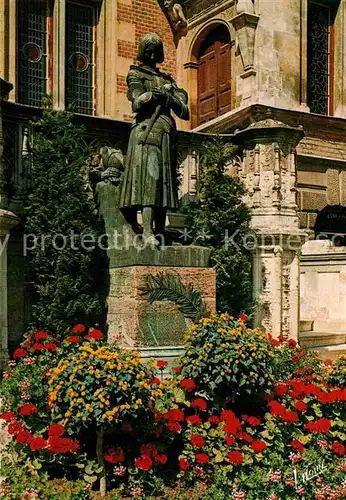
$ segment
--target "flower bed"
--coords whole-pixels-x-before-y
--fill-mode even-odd
[[[105,344],[102,332],[77,325],[66,339],[59,343],[47,332],[34,332],[27,335],[4,374],[1,391],[5,406],[2,416],[13,439],[3,455],[1,475],[8,478],[1,484],[2,498],[93,498],[99,491],[113,498],[175,498],[254,500],[305,499],[325,500],[345,498],[346,390],[344,386],[344,357],[327,366],[295,344],[247,327],[247,317],[234,318],[222,313],[203,319],[191,328],[186,340],[186,350],[170,378],[163,379],[167,361],[144,361],[136,352]]]

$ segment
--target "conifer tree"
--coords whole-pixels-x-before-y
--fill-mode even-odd
[[[86,160],[90,151],[86,138],[86,128],[74,124],[70,113],[45,110],[42,119],[33,124],[32,166],[26,195],[25,218],[25,232],[27,236],[28,248],[26,260],[26,273],[27,291],[31,302],[30,313],[30,326],[45,328],[62,335],[70,330],[71,326],[77,323],[84,323],[91,326],[98,324],[104,327],[105,315],[105,280],[106,256],[97,243],[98,236],[102,233],[102,224],[98,217],[95,202],[86,188]]]
[[[247,235],[252,237],[252,231],[250,226],[251,214],[249,209],[243,201],[245,189],[239,178],[227,175],[224,170],[236,153],[234,146],[224,143],[220,138],[210,139],[205,146],[201,156],[201,169],[197,197],[191,200],[183,207],[182,211],[187,214],[187,224],[195,243],[212,248],[211,259],[211,265],[216,269],[217,277],[217,310],[222,311],[227,311],[232,314],[249,313],[252,307],[252,252],[246,248]]]

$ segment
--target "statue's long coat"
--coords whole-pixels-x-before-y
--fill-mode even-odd
[[[171,115],[171,110],[182,119],[188,119],[189,113],[187,104],[188,98],[185,91],[178,88],[172,78],[158,70],[154,70],[145,66],[131,66],[127,79],[128,90],[127,95],[132,104],[132,109],[137,115],[132,125],[125,167],[125,171],[121,188],[120,207],[125,208],[131,207],[140,209],[144,206],[149,206],[172,209],[177,208],[178,204],[177,188],[176,141],[176,128],[174,120]],[[173,84],[174,90],[166,105],[160,106],[158,115],[144,144],[140,142],[150,120],[158,108],[159,103],[151,91],[155,86],[160,88],[166,84]]]

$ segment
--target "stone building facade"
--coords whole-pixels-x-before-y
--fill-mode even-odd
[[[260,305],[256,321],[276,333],[299,338],[300,319],[304,320],[301,339],[321,338],[332,332],[337,344],[343,344],[346,321],[344,299],[346,251],[335,247],[334,230],[327,234],[328,242],[303,243],[309,238],[316,239],[316,223],[320,209],[346,205],[346,0],[179,0],[181,16],[187,21],[179,24],[172,14],[172,1],[154,0],[0,0],[0,77],[12,83],[13,87],[3,105],[5,123],[22,123],[17,131],[17,154],[22,156],[26,120],[39,112],[44,94],[51,94],[54,107],[61,110],[71,105],[96,132],[110,130],[115,141],[126,140],[131,112],[126,96],[126,74],[136,55],[137,42],[144,32],[155,31],[163,37],[166,49],[165,67],[190,94],[191,122],[177,124],[185,133],[185,163],[184,190],[193,194],[198,173],[193,138],[204,134],[223,134],[239,146],[238,172],[248,188],[248,202],[253,210],[253,224],[259,233],[255,254],[255,290]],[[17,158],[17,170],[23,162]],[[344,228],[340,219],[340,235]],[[326,295],[332,298],[326,305]]]

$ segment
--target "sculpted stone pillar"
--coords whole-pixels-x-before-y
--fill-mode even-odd
[[[9,231],[18,224],[19,218],[14,214],[6,209],[7,205],[7,201],[4,170],[2,157],[3,153],[2,109],[1,102],[12,88],[12,84],[0,79],[0,369],[7,357],[8,331],[7,287],[7,245],[9,238]]]
[[[241,146],[243,159],[240,174],[248,190],[246,201],[252,209],[252,224],[257,233],[254,263],[254,286],[255,296],[258,300],[258,308],[256,320],[257,326],[262,326],[276,336],[280,335],[297,339],[299,332],[299,259],[301,247],[307,235],[299,229],[297,210],[297,188],[296,157],[295,148],[304,135],[303,129],[289,126],[270,118],[251,124],[247,129],[235,132],[236,142]]]

